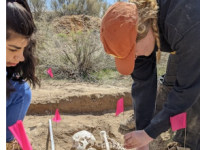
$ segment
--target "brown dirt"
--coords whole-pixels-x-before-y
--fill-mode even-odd
[[[82,130],[86,130],[92,133],[96,138],[98,143],[102,142],[101,141],[100,136],[100,131],[105,130],[110,137],[122,144],[123,144],[123,135],[129,132],[119,130],[119,123],[126,120],[133,112],[131,105],[130,86],[122,87],[118,86],[102,85],[82,83],[71,83],[64,81],[55,81],[51,80],[42,83],[42,87],[38,89],[32,91],[32,103],[28,111],[28,115],[25,117],[24,122],[25,129],[30,140],[32,144],[34,150],[42,150],[47,149],[51,149],[50,142],[46,144],[48,132],[48,121],[54,117],[55,109],[58,108],[62,119],[60,123],[57,124],[53,122],[54,139],[56,146],[56,150],[70,150],[72,146],[71,136],[77,132]],[[166,145],[170,140],[170,136],[169,132],[165,132],[159,137],[151,143],[150,150],[163,150]],[[116,104],[117,100],[123,96],[125,103],[125,112],[116,117],[115,114]]]
[[[29,108],[28,113],[29,114],[45,115],[52,111],[54,112],[56,108],[59,108],[60,112],[67,113],[101,113],[105,111],[115,110],[117,101],[119,99],[122,97],[124,98],[124,107],[132,107],[132,102],[130,92],[130,88],[126,87],[119,87],[107,85],[102,85],[83,83],[68,83],[64,81],[54,81],[52,80],[47,82],[42,83],[42,87],[40,89],[32,90],[33,94],[32,95],[32,103]]]
[[[63,33],[63,32],[67,34],[73,31],[75,32],[80,31],[95,30],[99,30],[100,26],[101,19],[100,18],[84,15],[73,15],[69,16],[64,16],[60,18],[58,18],[53,21],[53,25],[56,30],[57,33]]]

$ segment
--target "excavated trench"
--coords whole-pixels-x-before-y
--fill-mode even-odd
[[[48,121],[54,117],[55,111],[57,109],[59,109],[60,115],[62,120],[57,124],[52,121],[52,124],[54,136],[54,140],[57,150],[72,150],[72,144],[73,146],[72,137],[77,132],[84,130],[88,131],[93,134],[97,141],[97,143],[101,143],[100,131],[106,131],[107,135],[111,138],[116,141],[121,145],[123,145],[123,136],[131,131],[120,130],[119,124],[127,120],[133,112],[132,107],[132,100],[130,91],[130,87],[103,86],[86,84],[78,83],[65,83],[57,81],[49,81],[49,84],[43,84],[42,88],[38,89],[32,90],[32,101],[28,111],[27,115],[23,121],[25,129],[33,148],[38,150],[51,149],[50,141],[47,145],[48,126],[49,128]],[[171,141],[169,133],[164,133],[163,137],[158,137],[155,141],[151,143],[150,150],[163,150],[167,143]],[[125,109],[124,113],[119,114],[119,116],[115,116],[117,102],[120,98],[124,98],[124,105]]]
[[[28,115],[46,115],[50,113],[51,111],[54,112],[58,108],[60,112],[65,113],[79,114],[84,113],[89,113],[93,114],[100,113],[107,111],[114,111],[116,108],[117,101],[121,98],[125,99],[124,100],[124,108],[128,108],[132,107],[132,103],[131,94],[128,92],[119,92],[121,93],[103,94],[99,94],[83,95],[63,97],[62,98],[52,97],[51,100],[47,101],[37,101],[33,99],[33,101],[30,106],[28,110]]]

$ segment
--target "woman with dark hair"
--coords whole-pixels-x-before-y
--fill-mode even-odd
[[[6,144],[7,150],[12,149],[19,149],[20,147],[16,140],[14,138],[12,134],[9,130],[8,127],[16,123],[17,120],[23,120],[29,107],[31,100],[31,90],[27,82],[27,81],[35,88],[36,84],[40,86],[40,82],[35,75],[35,68],[37,61],[34,54],[35,48],[35,41],[33,38],[33,34],[35,33],[36,29],[31,12],[26,0],[7,0],[6,3]]]

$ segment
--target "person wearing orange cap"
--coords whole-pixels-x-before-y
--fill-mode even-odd
[[[149,143],[158,137],[161,133],[166,131],[171,127],[169,118],[181,113],[187,112],[187,140],[184,144],[185,130],[178,130],[174,136],[173,140],[193,150],[199,150],[200,148],[200,92],[200,33],[200,0],[157,0],[130,0],[131,3],[122,2],[118,2],[109,7],[102,19],[100,30],[100,37],[106,53],[115,57],[115,62],[118,72],[124,75],[131,75],[133,81],[131,93],[132,95],[135,120],[136,130],[129,133],[124,136],[124,144],[126,149],[137,148],[137,150],[149,150]],[[160,57],[160,50],[167,52],[171,52],[167,67],[167,72],[164,78],[165,83],[169,83],[172,87],[170,90],[162,109],[154,116],[155,110],[157,87],[157,73],[156,64]],[[172,71],[173,77],[169,77]]]

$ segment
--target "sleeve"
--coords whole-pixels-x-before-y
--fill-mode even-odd
[[[23,110],[20,115],[20,119],[23,120],[27,112],[31,102],[32,94],[30,87],[26,81],[23,85],[24,92],[23,97],[23,103],[22,110]]]
[[[170,117],[171,117],[186,111],[188,109],[197,101],[200,96],[200,41],[200,23],[198,23],[188,32],[184,35],[180,41],[176,44],[176,48],[177,50],[176,52],[178,59],[177,78],[174,86],[168,97],[167,101],[164,105],[163,110],[156,115],[152,120],[149,126],[145,128],[146,133],[150,136],[150,137],[155,138],[163,132],[167,131],[170,127]]]
[[[152,119],[155,107],[155,103],[157,86],[157,81],[156,62],[156,51],[155,49],[151,55],[146,57],[144,56],[137,57],[135,64],[135,67],[133,72],[131,75],[134,81],[132,86],[132,90],[131,92],[133,100],[134,112],[135,117],[136,121],[136,129],[138,130],[142,130],[146,128],[150,123],[151,119]]]

